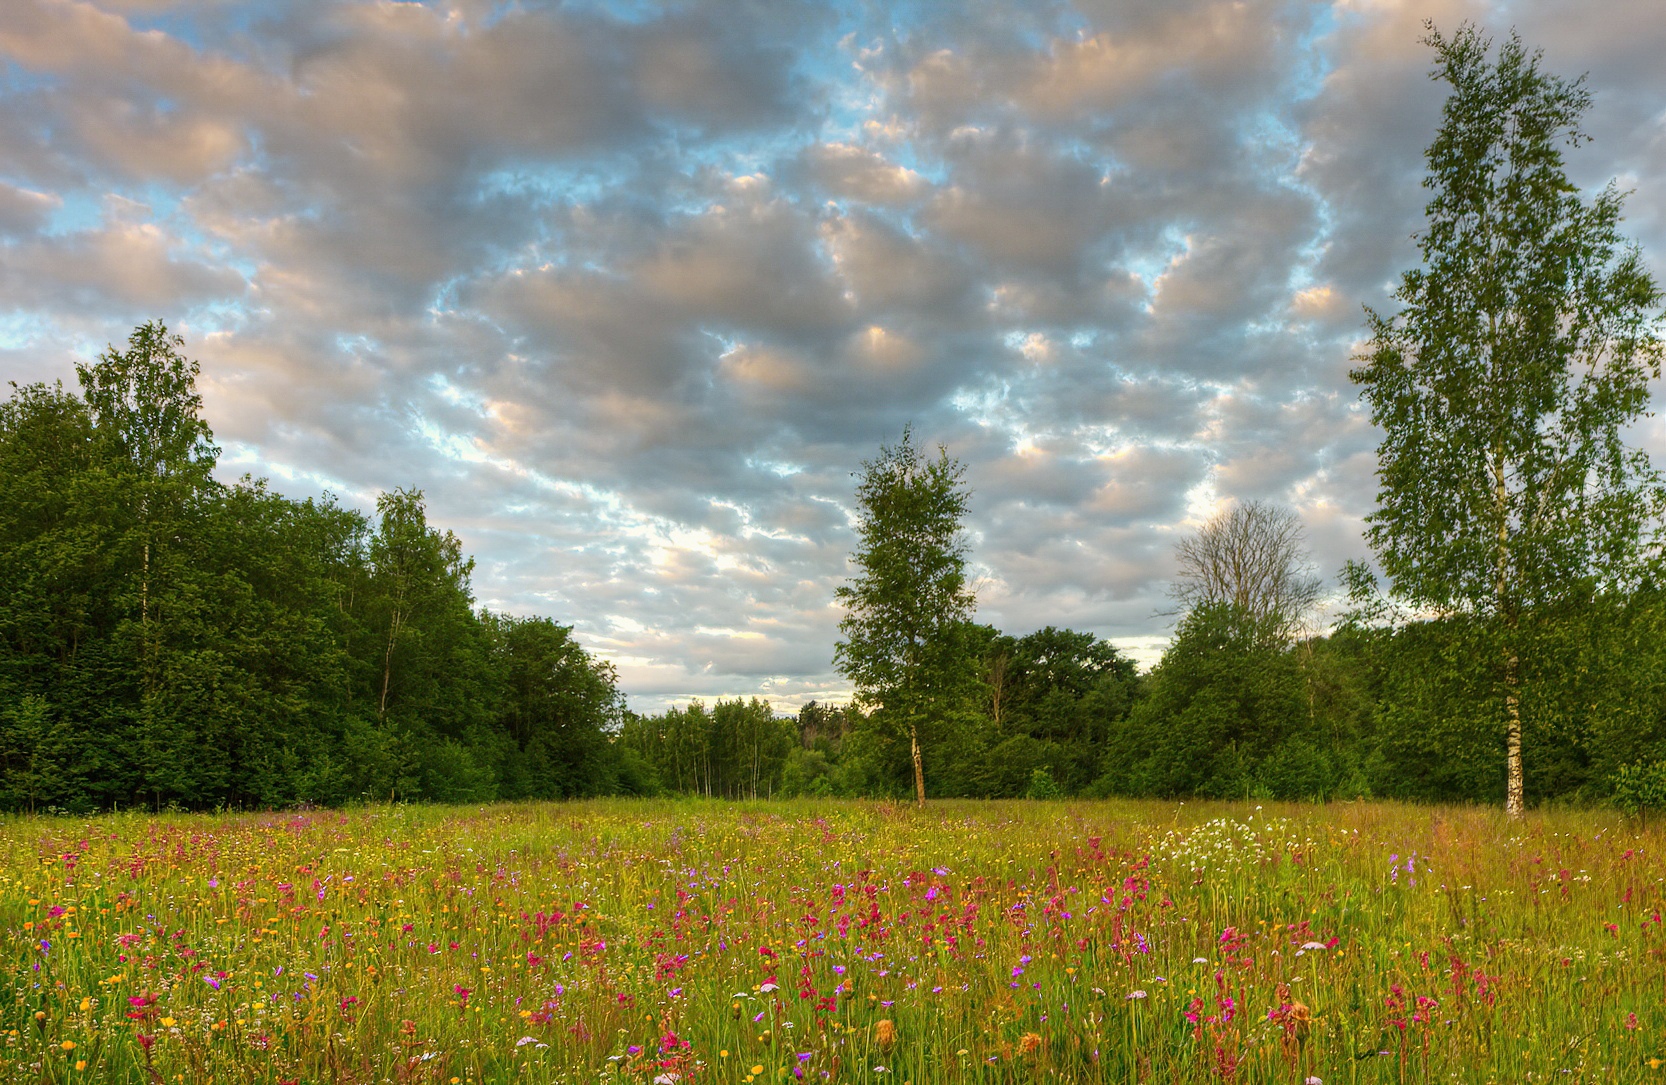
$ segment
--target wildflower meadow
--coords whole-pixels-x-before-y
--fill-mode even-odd
[[[0,927],[11,995],[0,1024],[3,1081],[176,1083],[799,1082],[1193,1081],[1318,1082],[1651,1080],[1666,1060],[1661,832],[1610,812],[1547,812],[1515,824],[1484,808],[1143,803],[740,804],[611,801],[460,808],[394,806],[260,814],[12,818],[1,822]]]

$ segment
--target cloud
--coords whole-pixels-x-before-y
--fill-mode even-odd
[[[885,206],[903,206],[914,202],[930,190],[931,184],[917,171],[889,161],[878,151],[844,142],[814,143],[801,152],[795,173],[804,180],[834,197],[865,204]]]
[[[1628,226],[1657,270],[1666,246],[1660,21],[1630,3],[1355,0],[1098,0],[925,5],[696,0],[647,4],[209,0],[16,0],[0,10],[0,282],[0,368],[8,379],[71,378],[71,364],[155,315],[187,334],[229,476],[252,470],[297,496],[328,489],[367,509],[381,489],[413,484],[479,559],[474,587],[487,605],[573,623],[586,644],[616,661],[632,706],[763,692],[785,707],[846,689],[830,666],[852,533],[853,472],[907,425],[966,464],[982,619],[1019,634],[1049,623],[1088,629],[1150,655],[1170,626],[1165,595],[1176,540],[1226,500],[1288,501],[1302,516],[1321,572],[1363,555],[1377,440],[1347,378],[1365,304],[1388,310],[1428,194],[1419,186],[1444,91],[1428,79],[1422,20],[1519,27],[1558,73],[1590,72],[1592,142],[1568,156],[1581,185],[1631,188]]]
[[[35,315],[53,312],[89,316],[141,319],[164,308],[235,299],[243,294],[245,282],[234,270],[207,261],[152,222],[114,221],[96,229],[60,236],[31,238],[7,247],[4,264],[0,266],[0,295],[7,310]]]
[[[38,192],[8,184],[0,183],[0,233],[11,235],[26,235],[35,233],[44,225],[52,212],[62,204],[61,198],[49,193]]]

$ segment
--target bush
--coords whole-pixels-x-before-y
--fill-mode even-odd
[[[1628,765],[1621,765],[1612,778],[1612,802],[1630,816],[1666,807],[1666,761],[1639,762]]]
[[[1051,800],[1063,797],[1062,790],[1046,767],[1039,767],[1032,770],[1025,798],[1032,800]]]

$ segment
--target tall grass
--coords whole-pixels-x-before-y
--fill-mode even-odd
[[[1137,803],[935,803],[925,811],[878,803],[735,804],[611,802],[467,808],[395,808],[234,816],[111,816],[82,821],[16,818],[0,822],[0,943],[13,993],[0,1024],[0,1079],[57,1082],[704,1082],[1243,1081],[1247,1082],[1616,1081],[1666,1074],[1661,834],[1612,814],[1552,811],[1512,826],[1492,810],[1364,804],[1317,806]]]

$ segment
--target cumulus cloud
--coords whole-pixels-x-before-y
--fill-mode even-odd
[[[1113,636],[1148,662],[1162,640],[1175,541],[1229,499],[1282,499],[1300,511],[1322,573],[1362,553],[1377,441],[1346,377],[1366,306],[1385,307],[1421,220],[1423,153],[1440,114],[1421,22],[1517,25],[1557,72],[1590,71],[1592,142],[1569,158],[1580,184],[1631,188],[1629,225],[1655,268],[1666,258],[1666,139],[1659,109],[1666,27],[1634,3],[1464,0],[1094,0],[914,6],[772,0],[554,4],[338,0],[13,0],[0,11],[0,348],[4,377],[49,380],[152,315],[186,333],[230,475],[251,471],[298,495],[327,489],[368,508],[381,489],[414,484],[479,559],[475,585],[484,604],[574,623],[585,643],[616,662],[633,705],[650,711],[680,697],[765,694],[784,707],[845,691],[829,665],[852,534],[853,472],[906,425],[966,463],[982,618],[1018,634],[1051,623]]]

